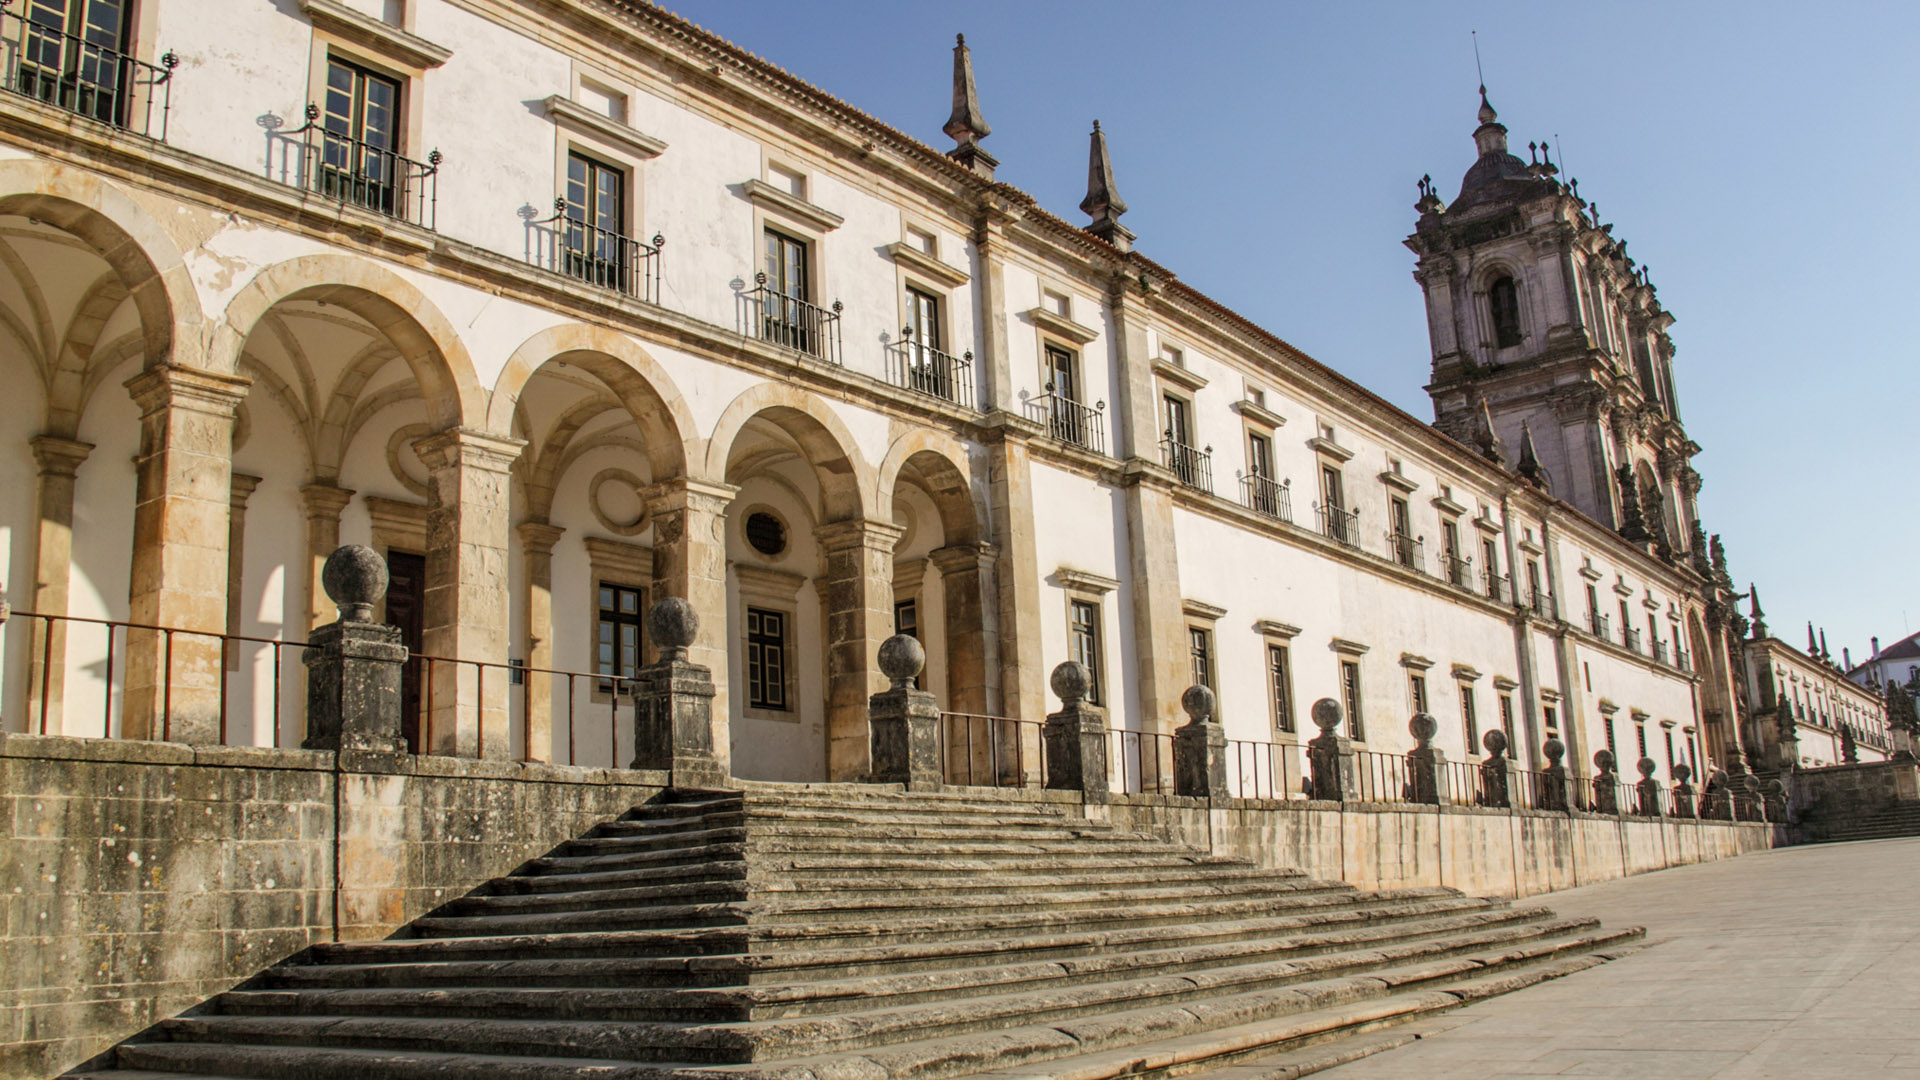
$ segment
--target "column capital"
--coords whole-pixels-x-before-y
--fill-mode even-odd
[[[237,511],[244,511],[251,495],[262,481],[261,477],[237,473],[231,473],[230,478],[230,506]]]
[[[29,443],[42,475],[73,477],[95,447],[89,443],[54,435],[44,434],[32,438]]]
[[[943,575],[976,570],[987,570],[992,568],[998,559],[999,549],[995,545],[982,541],[976,541],[950,545],[931,551],[927,557]]]
[[[815,537],[824,552],[840,551],[855,547],[863,547],[891,552],[905,534],[904,527],[891,523],[858,518],[824,524],[815,530]]]
[[[145,417],[170,408],[187,409],[231,420],[252,382],[243,377],[163,364],[146,369],[123,383]]]
[[[550,555],[554,546],[565,533],[566,529],[543,521],[528,520],[519,524],[516,528],[522,543],[528,554],[541,555]]]
[[[526,445],[525,440],[503,436],[473,428],[454,427],[423,438],[413,445],[417,454],[430,470],[439,471],[455,467],[465,467],[503,473],[509,470]]]
[[[303,486],[300,490],[306,517],[310,520],[337,520],[357,492],[327,483],[315,483]]]
[[[724,513],[740,490],[740,486],[684,476],[678,476],[659,481],[642,490],[641,494],[649,515],[664,513],[685,509]]]

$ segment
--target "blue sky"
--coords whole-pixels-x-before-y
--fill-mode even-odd
[[[1644,265],[1673,314],[1681,411],[1705,479],[1700,506],[1709,531],[1724,533],[1736,580],[1757,582],[1774,632],[1800,645],[1810,618],[1859,661],[1872,634],[1888,644],[1920,626],[1920,593],[1909,586],[1920,514],[1905,468],[1911,449],[1920,237],[1920,4],[1906,3],[1245,3],[1024,2],[808,4],[679,0],[673,10],[942,150],[954,32],[968,35],[1000,177],[1080,223],[1090,120],[1102,120],[1139,249],[1189,282],[1424,420],[1429,351],[1412,256],[1400,243],[1413,228],[1417,178],[1431,172],[1449,200],[1472,159],[1476,79],[1470,30],[1477,30],[1490,95],[1517,146],[1542,138]]]

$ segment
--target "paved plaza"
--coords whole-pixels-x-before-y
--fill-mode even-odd
[[[1553,1075],[1689,1080],[1711,1077],[1731,1080],[1920,1077],[1920,838],[1792,848],[1667,871],[1555,894],[1543,900],[1563,915],[1595,915],[1610,926],[1645,925],[1651,948],[1583,973],[1469,1007],[1421,1028],[1418,1042],[1319,1074],[1332,1080],[1448,1080]]]

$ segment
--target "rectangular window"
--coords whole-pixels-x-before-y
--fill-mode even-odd
[[[761,313],[763,339],[811,353],[818,353],[821,329],[810,305],[809,248],[807,242],[768,228],[764,234],[764,252],[763,267],[766,294]]]
[[[1185,399],[1169,394],[1163,396],[1164,410],[1164,424],[1163,437],[1180,446],[1192,446],[1190,426],[1190,405]]]
[[[1288,646],[1271,642],[1267,647],[1267,656],[1275,725],[1277,730],[1290,733],[1296,731],[1291,683],[1290,659]]]
[[[748,707],[776,711],[790,710],[786,685],[786,641],[787,615],[782,612],[750,607],[746,610],[747,632],[747,657]]]
[[[1097,603],[1074,599],[1070,604],[1070,659],[1084,666],[1091,675],[1087,701],[1094,705],[1102,705],[1102,662],[1100,609]]]
[[[1538,611],[1545,611],[1546,598],[1541,587],[1540,567],[1537,560],[1529,559],[1526,563],[1526,568],[1529,591],[1528,600],[1530,605]]]
[[[1558,735],[1557,710],[1555,706],[1549,705],[1543,705],[1543,720],[1546,731],[1549,735]]]
[[[1192,677],[1194,684],[1206,686],[1217,691],[1214,676],[1214,658],[1212,644],[1212,631],[1206,627],[1190,626],[1189,633]]]
[[[625,289],[628,269],[625,236],[625,172],[579,152],[569,152],[565,202],[564,273],[609,288]]]
[[[127,55],[131,5],[125,0],[29,0],[24,13],[25,25],[19,49],[14,89],[28,96],[92,118],[116,125],[125,123],[124,105],[137,79]]]
[[[1486,538],[1483,542],[1484,573],[1488,597],[1495,600],[1501,599],[1499,574],[1498,547],[1494,539]]]
[[[1047,345],[1043,375],[1046,381],[1046,388],[1049,393],[1069,401],[1077,402],[1079,398],[1076,358],[1071,351],[1054,345]]]
[[[1359,665],[1354,661],[1341,661],[1341,684],[1344,706],[1347,713],[1349,738],[1358,741],[1364,741],[1364,723],[1361,706],[1362,696]]]
[[[1077,356],[1069,350],[1050,344],[1045,349],[1043,374],[1051,412],[1047,418],[1052,436],[1062,441],[1085,447],[1092,446],[1093,422],[1086,409],[1080,406],[1080,388],[1078,383]]]
[[[1428,712],[1425,680],[1422,674],[1415,672],[1409,674],[1409,691],[1413,713],[1424,713]]]
[[[917,597],[896,601],[894,608],[894,633],[922,640],[918,627],[917,608]],[[924,669],[914,682],[915,689],[925,690],[926,675]]]
[[[1405,499],[1397,496],[1393,496],[1389,498],[1390,521],[1392,533],[1393,556],[1396,562],[1412,568],[1415,564],[1409,505]]]
[[[1511,695],[1502,693],[1498,698],[1501,727],[1506,736],[1510,754],[1515,745],[1513,703]]]
[[[1612,715],[1608,715],[1605,719],[1606,750],[1615,756],[1616,768],[1619,766],[1615,726]]]
[[[1257,433],[1249,433],[1248,450],[1248,471],[1251,476],[1263,480],[1271,480],[1273,476],[1273,459],[1272,441],[1268,436]]]
[[[1475,694],[1472,684],[1463,682],[1460,686],[1460,705],[1466,743],[1466,747],[1468,755],[1478,755],[1480,751],[1479,745],[1480,741]]]
[[[391,215],[401,208],[399,185],[403,178],[399,141],[400,85],[396,81],[330,55],[321,121],[322,148],[317,189],[324,195]]]
[[[1638,754],[1636,761],[1649,757],[1645,723],[1636,721],[1635,725]]]
[[[1671,776],[1673,765],[1677,763],[1675,756],[1673,738],[1671,729],[1663,729],[1663,737],[1669,776]]]
[[[597,588],[598,604],[596,673],[607,677],[598,683],[598,692],[607,693],[628,688],[613,681],[634,678],[641,663],[642,633],[644,605],[642,591],[637,588],[601,583]]]
[[[1339,469],[1330,465],[1323,465],[1321,472],[1322,503],[1331,510],[1343,510],[1345,505],[1343,491],[1342,475]]]

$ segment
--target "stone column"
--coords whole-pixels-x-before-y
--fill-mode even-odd
[[[828,778],[835,781],[856,781],[870,772],[868,706],[870,697],[887,687],[877,664],[878,646],[892,634],[892,604],[893,550],[905,531],[891,523],[854,519],[822,525],[815,533],[824,567],[820,579],[823,613],[827,684]]]
[[[1653,777],[1658,765],[1649,757],[1643,757],[1637,764],[1637,768],[1642,778],[1636,785],[1637,803],[1636,811],[1639,816],[1650,817],[1663,817],[1660,785]]]
[[[1417,713],[1409,720],[1409,730],[1418,744],[1407,755],[1412,790],[1411,801],[1431,805],[1439,805],[1442,801],[1442,776],[1445,766],[1444,751],[1432,746],[1432,740],[1437,733],[1438,724],[1429,714]]]
[[[1485,733],[1482,742],[1487,752],[1487,756],[1480,766],[1481,789],[1478,800],[1479,805],[1498,808],[1510,808],[1512,804],[1510,776],[1512,763],[1506,755],[1508,750],[1508,740],[1503,730],[1495,728]]]
[[[527,595],[524,655],[528,669],[552,669],[552,549],[566,530],[542,521],[526,521],[516,527],[522,546]],[[552,761],[552,732],[551,728],[553,676],[534,670],[525,673],[524,716],[526,759],[537,761]]]
[[[1210,799],[1229,797],[1226,737],[1223,726],[1213,718],[1216,697],[1210,688],[1198,684],[1187,687],[1180,702],[1190,721],[1174,732],[1173,747],[1176,795]]]
[[[235,473],[231,475],[227,553],[227,604],[225,616],[225,629],[228,634],[243,634],[245,518],[248,501],[263,478]],[[227,671],[236,671],[241,667],[242,653],[238,643],[229,641],[224,661]]]
[[[651,605],[646,616],[646,634],[660,653],[658,661],[640,669],[635,684],[635,756],[631,768],[669,771],[669,785],[676,788],[717,788],[726,786],[729,778],[713,743],[715,728],[711,715],[716,692],[709,668],[687,661],[689,648],[697,639],[700,620],[691,603],[680,597],[666,597]]]
[[[1322,734],[1308,741],[1308,754],[1312,799],[1326,801],[1343,801],[1357,794],[1354,752],[1350,739],[1338,734],[1343,721],[1341,706],[1332,698],[1321,698],[1313,706],[1309,715]]]
[[[868,712],[871,766],[867,779],[875,783],[901,784],[910,790],[933,790],[942,786],[943,772],[939,740],[939,708],[932,693],[914,688],[913,683],[925,665],[925,651],[918,639],[898,634],[888,637],[878,649],[878,666],[891,687],[869,697]]]
[[[1104,710],[1086,701],[1092,675],[1085,666],[1070,660],[1055,667],[1051,679],[1052,688],[1061,701],[1061,710],[1047,716],[1044,732],[1047,761],[1046,788],[1079,792],[1085,804],[1103,805],[1110,802],[1110,782],[1108,762],[1108,728]]]
[[[1673,815],[1679,818],[1696,818],[1695,793],[1689,781],[1692,774],[1692,768],[1683,762],[1672,767],[1675,780],[1673,791],[1674,800]]]
[[[1602,749],[1592,756],[1597,771],[1593,781],[1593,812],[1597,814],[1615,815],[1619,814],[1618,789],[1618,777],[1615,771],[1615,759],[1612,752]]]
[[[1192,674],[1173,529],[1173,479],[1162,467],[1136,457],[1122,467],[1128,537],[1137,687],[1144,732],[1168,732],[1177,724],[1179,699]]]
[[[645,496],[653,530],[653,599],[676,597],[689,601],[697,618],[694,641],[688,646],[686,662],[723,673],[729,671],[729,660],[725,516],[738,487],[677,476],[653,486]],[[717,683],[710,713],[712,731],[709,739],[723,776],[730,776],[730,707],[725,677]]]
[[[999,652],[988,661],[998,664],[1002,711],[1010,717],[1036,719],[1047,715],[1041,661],[1041,576],[1035,545],[1036,527],[1032,496],[1028,434],[1010,414],[1002,413],[992,418],[999,425],[988,445],[991,513],[999,559],[994,576]]]
[[[128,632],[122,730],[126,738],[208,743],[218,740],[221,718],[222,650],[220,638],[226,619],[228,517],[231,497],[231,443],[236,411],[249,383],[243,378],[163,364],[143,371],[125,384],[141,412],[128,622],[197,633]]]
[[[322,580],[323,566],[332,551],[339,547],[341,515],[356,492],[329,483],[313,483],[300,488],[306,523],[307,554],[309,562],[307,589],[308,607],[305,624],[300,629],[305,633],[322,624],[326,617],[326,599]]]
[[[429,470],[432,499],[428,512],[422,652],[443,661],[425,663],[430,754],[509,759],[508,677],[502,669],[444,661],[458,660],[503,666],[508,656],[509,469],[525,443],[474,429],[454,428],[421,440],[414,446]]]
[[[931,552],[930,559],[941,574],[945,614],[948,707],[950,711],[983,715],[1000,715],[1001,701],[998,661],[998,625],[993,578],[996,550],[992,545],[978,542],[948,546]]]
[[[33,589],[27,600],[33,612],[51,615],[67,615],[71,577],[73,512],[77,470],[94,447],[88,443],[51,435],[41,435],[30,441],[38,467],[38,525]],[[38,730],[39,717],[47,717],[47,734],[63,733],[64,678],[66,666],[66,623],[34,619],[26,628],[30,636],[29,659],[44,661],[28,665],[28,712],[23,731]]]
[[[356,545],[338,548],[324,563],[322,576],[325,593],[339,604],[339,620],[314,629],[302,658],[308,672],[307,699],[307,734],[302,748],[322,750],[352,750],[400,754],[406,749],[401,733],[401,683],[406,654],[399,629],[372,621],[373,606],[384,594],[389,583],[384,559],[370,547]]]

